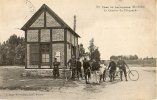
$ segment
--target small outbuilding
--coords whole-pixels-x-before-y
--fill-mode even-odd
[[[60,17],[45,4],[43,4],[39,9],[27,22],[21,29],[26,32],[25,33],[26,53],[26,63],[25,68],[28,69],[53,69],[53,64],[54,58],[58,58],[57,59],[60,63],[60,69],[61,69],[65,66],[72,55],[75,55],[77,59],[78,56],[79,58],[78,47],[78,39],[80,36],[63,21]]]

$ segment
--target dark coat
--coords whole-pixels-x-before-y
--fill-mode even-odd
[[[92,65],[92,71],[99,70],[100,66],[99,62],[93,62]]]
[[[83,67],[85,71],[87,69],[90,68],[90,65],[88,61],[83,61]]]
[[[81,69],[81,65],[82,65],[80,61],[77,61],[77,69]]]
[[[54,61],[56,62],[53,62],[54,69],[58,69],[58,67],[60,64],[61,63]]]
[[[121,69],[125,69],[126,67],[124,66],[128,66],[127,65],[124,60],[120,60],[117,62],[117,66]]]
[[[110,70],[116,70],[116,63],[113,61],[112,60],[109,64],[108,70],[110,67]]]

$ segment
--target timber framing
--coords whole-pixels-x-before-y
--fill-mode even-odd
[[[47,12],[52,16],[53,16],[54,19],[58,22],[60,22],[58,23],[62,26],[60,27],[67,28],[72,32],[72,33],[78,37],[81,37],[76,33],[74,33],[76,32],[72,30],[59,16],[53,11],[45,4],[43,4],[39,9],[27,22],[21,29],[22,30],[28,30],[30,27],[40,15],[44,12],[45,12],[44,17],[46,17],[46,12]],[[46,18],[43,19],[45,20],[44,23],[45,21],[44,26],[46,26]]]
[[[64,59],[64,66],[68,65],[67,64],[67,30],[65,28],[64,33],[64,56],[65,54]]]
[[[73,51],[72,50],[76,47],[73,47],[78,45],[78,42],[77,43],[77,44],[75,43],[77,38],[77,42],[78,41],[78,37],[80,37],[77,33],[70,28],[58,15],[50,9],[47,5],[43,4],[39,9],[27,22],[21,29],[21,30],[25,31],[25,44],[26,48],[25,55],[26,59],[25,60],[25,69],[53,69],[52,64],[53,66],[53,53],[54,47],[53,49],[53,44],[64,44],[63,52],[64,54],[64,66],[66,66],[67,62],[67,46],[69,46],[70,44],[71,52],[71,57],[73,52],[74,55],[75,52]],[[28,43],[30,47],[31,44],[39,44],[39,63],[35,66],[38,66],[38,68],[28,67],[30,65],[31,67],[31,64],[28,63],[28,60],[30,60],[30,54],[26,54],[29,53],[28,50],[31,47],[27,48]],[[44,65],[42,61],[42,45],[45,44],[49,44],[49,64],[45,66],[50,66],[49,68],[45,68],[43,67]],[[62,29],[64,30],[63,34],[64,34],[63,40],[55,41],[52,39],[53,35],[52,30],[54,29]],[[31,42],[33,41],[28,41],[27,36],[28,30],[38,30],[38,41]],[[41,30],[43,29],[50,30],[50,40],[49,42],[45,42],[41,41]],[[61,26],[49,27],[47,25],[47,15],[45,14],[48,14],[56,20],[60,25]],[[32,27],[31,25],[38,19],[41,14],[44,14],[43,25],[43,27]],[[67,41],[67,34],[68,30],[70,33],[70,41]],[[72,42],[72,35],[74,35],[74,45]],[[58,68],[61,69],[63,68]],[[32,34],[34,34],[33,32]]]
[[[25,54],[25,68],[27,68],[27,30],[25,30],[25,49],[26,47]]]

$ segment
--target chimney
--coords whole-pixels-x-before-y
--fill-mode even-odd
[[[74,15],[74,23],[73,30],[76,31],[76,15]]]

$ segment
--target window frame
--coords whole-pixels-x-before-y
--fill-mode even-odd
[[[50,43],[42,43],[41,46],[41,65],[44,66],[50,66],[50,62],[51,64],[50,59],[50,52],[51,48],[50,47]],[[47,58],[48,60],[48,62],[46,62]],[[49,57],[46,57],[47,54]],[[43,62],[43,58],[45,61]],[[43,57],[44,54],[44,58]],[[45,46],[45,47],[44,48],[44,46]],[[46,46],[47,46],[47,47],[46,48]],[[43,49],[44,49],[44,50],[43,51]]]
[[[29,56],[30,65],[39,65],[40,63],[40,45],[38,44],[30,44],[30,58]],[[34,46],[38,46],[39,47],[35,49],[39,49],[36,51],[32,50],[36,47]],[[38,56],[37,57],[37,55],[38,55]]]

